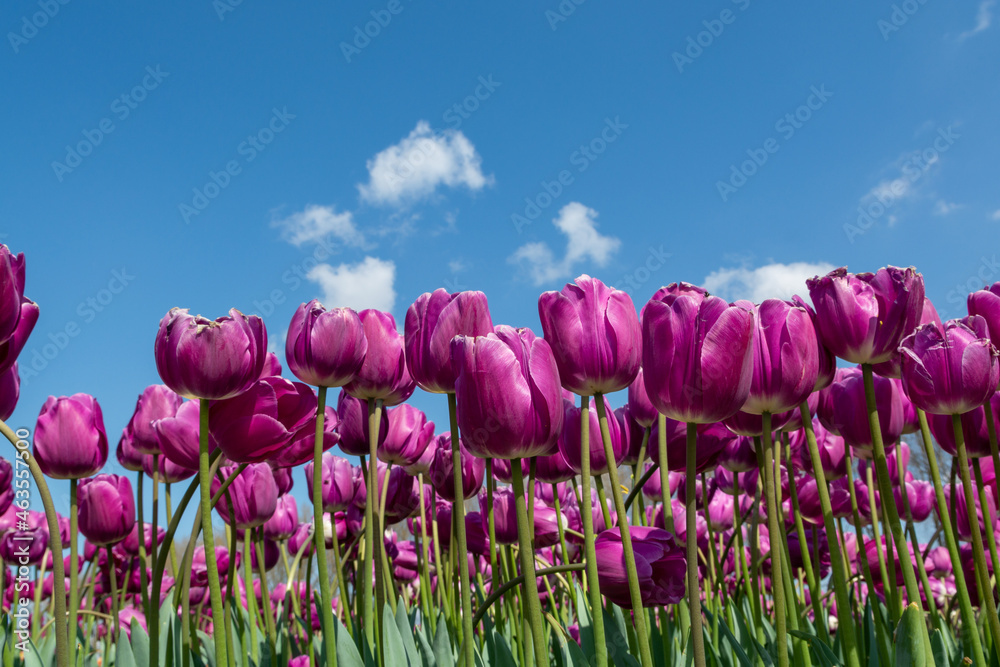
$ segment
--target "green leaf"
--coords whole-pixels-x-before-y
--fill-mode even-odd
[[[615,663],[617,667],[638,667],[639,663],[631,653],[629,644],[625,636],[624,619],[619,608],[615,605],[614,609],[618,612],[617,616],[605,608],[604,613],[606,641],[609,663]]]
[[[335,635],[338,640],[336,644],[338,667],[365,667],[365,663],[357,649],[356,645],[351,641],[347,630],[337,615],[334,616],[335,630]]]
[[[590,610],[589,601],[582,588],[578,583],[574,583],[575,605],[578,612],[578,621],[580,633],[582,651],[586,654],[592,655],[596,654],[595,647],[594,631],[592,625],[592,616]]]
[[[383,638],[382,651],[385,667],[418,667],[410,664],[407,652],[402,638],[390,608],[387,603],[383,608],[382,631]]]
[[[120,632],[115,652],[115,667],[138,667],[126,632],[124,632]]]
[[[741,646],[739,641],[734,635],[726,623],[720,618],[719,626],[729,642],[740,664],[744,667],[753,667],[753,663]]]
[[[137,619],[133,617],[131,621],[131,646],[137,667],[150,667],[149,653],[150,649],[149,642],[149,638],[146,632],[142,627]]]
[[[433,643],[434,655],[437,667],[455,667],[455,660],[452,651],[450,639],[444,614],[440,613],[437,622],[437,627]]]
[[[829,646],[814,634],[811,634],[796,630],[788,630],[788,633],[793,636],[807,641],[811,643],[818,658],[825,667],[842,667],[842,662]]]
[[[516,667],[517,664],[514,658],[510,648],[505,639],[494,630],[493,634],[496,650],[494,663],[496,667]]]
[[[928,663],[928,641],[925,637],[926,629],[922,611],[914,603],[910,603],[904,610],[895,634],[895,655],[894,664],[898,667],[926,667]]]
[[[395,622],[407,654],[408,661],[411,667],[420,667],[421,663],[419,654],[413,637],[414,631],[403,605],[398,603],[395,618]]]

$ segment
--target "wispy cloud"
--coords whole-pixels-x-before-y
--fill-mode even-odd
[[[992,9],[995,4],[995,0],[982,0],[978,7],[975,26],[971,29],[960,34],[958,40],[962,41],[986,30],[992,25]]]
[[[563,258],[557,260],[554,253],[547,244],[540,242],[526,244],[517,249],[509,258],[509,262],[526,266],[534,283],[540,285],[572,275],[575,265],[589,259],[599,266],[604,266],[621,245],[620,239],[602,235],[597,231],[597,212],[578,202],[571,202],[562,208],[553,223],[567,238],[567,246]]]
[[[334,206],[309,205],[305,209],[286,218],[274,221],[271,226],[280,228],[286,241],[297,246],[310,242],[316,242],[331,236],[346,246],[357,247],[365,247],[365,238],[356,226],[351,211],[337,212]]]
[[[806,280],[817,275],[824,275],[836,268],[831,264],[824,262],[811,263],[807,262],[795,262],[790,264],[772,263],[753,269],[745,267],[739,268],[721,268],[709,274],[702,283],[703,287],[710,292],[728,300],[745,299],[758,303],[769,298],[789,299],[795,294],[807,296]]]
[[[341,264],[335,267],[328,264],[318,264],[305,275],[311,281],[315,282],[323,291],[322,303],[329,308],[336,307],[350,307],[358,310],[370,308],[391,312],[395,304],[396,294],[394,287],[396,268],[394,262],[367,256],[360,262],[353,264]]]
[[[946,216],[951,214],[962,207],[962,205],[954,202],[950,202],[943,199],[939,199],[934,206],[933,213],[939,216]]]

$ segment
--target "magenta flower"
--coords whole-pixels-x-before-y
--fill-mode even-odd
[[[363,325],[368,347],[364,362],[352,381],[344,386],[346,392],[355,397],[366,401],[370,399],[382,399],[386,406],[398,405],[407,399],[414,391],[415,384],[406,367],[402,336],[397,332],[395,320],[391,314],[371,309],[362,311],[359,315]]]
[[[230,310],[229,316],[212,321],[200,316],[191,316],[186,309],[173,308],[161,321],[154,348],[157,369],[163,382],[174,391],[188,398],[220,400],[234,397],[246,391],[261,376],[266,358],[267,336],[262,320],[256,316],[247,317],[235,309]]]
[[[465,444],[474,455],[486,458],[513,459],[552,454],[557,449],[556,441],[563,424],[563,401],[557,366],[549,344],[529,330],[500,325],[493,333],[480,337],[457,336],[452,343],[452,357],[458,372],[456,387],[458,420]]]
[[[992,286],[969,294],[967,301],[969,315],[978,315],[984,318],[988,327],[992,344],[1000,350],[1000,282],[996,282]]]
[[[153,541],[153,537],[152,524],[136,522],[126,538],[117,545],[124,553],[134,557],[139,555],[140,551],[140,540],[139,538],[140,526],[142,526],[143,539],[143,545],[147,553],[151,552]],[[164,527],[159,526],[157,530],[156,543],[158,545],[162,543],[165,537],[166,531]]]
[[[39,565],[47,552],[49,540],[49,533],[45,525],[29,525],[28,527],[9,530],[0,535],[0,559],[10,563],[33,565]]]
[[[913,268],[885,267],[874,273],[850,274],[842,267],[821,278],[817,276],[806,283],[817,314],[816,324],[820,340],[836,356],[852,363],[877,363],[889,361],[894,356],[901,341],[915,329],[921,318],[925,298],[923,279]]]
[[[641,366],[638,373],[628,388],[628,400],[627,404],[630,412],[634,420],[645,428],[649,428],[657,421],[659,413],[650,401],[648,395],[643,377],[643,371]]]
[[[432,393],[454,393],[457,371],[451,360],[450,342],[456,335],[474,336],[486,336],[494,330],[485,294],[481,292],[469,291],[450,294],[442,287],[432,293],[424,293],[408,308],[404,323],[406,361],[410,374],[421,388]]]
[[[357,313],[349,308],[335,308],[327,311],[319,301],[315,299],[298,307],[289,325],[284,354],[290,370],[300,381],[313,386],[340,387],[352,381],[364,362],[368,347],[363,325]]]
[[[346,510],[355,500],[355,469],[348,460],[328,453],[324,453],[321,460],[322,495],[324,512],[336,512]],[[304,466],[305,478],[309,487],[313,479],[314,469],[313,462],[309,461]],[[310,502],[312,497],[310,493]]]
[[[906,394],[916,406],[931,414],[963,414],[983,405],[995,392],[1000,381],[1000,354],[990,341],[988,327],[984,318],[976,315],[959,320],[949,320],[942,328],[935,324],[923,325],[902,341],[900,348],[902,355],[902,383]]]
[[[819,345],[810,313],[806,309],[789,302],[776,299],[767,299],[756,308],[752,379],[749,395],[741,410],[750,414],[779,413],[796,408],[808,397],[816,385],[819,371]]]
[[[539,486],[543,489],[546,485],[565,482],[575,477],[575,472],[560,451],[558,451],[552,455],[536,457],[536,478],[540,483],[544,483]]]
[[[12,367],[0,374],[0,419],[7,421],[13,413],[19,399],[20,381],[17,363],[15,362]]]
[[[723,424],[735,433],[742,436],[763,436],[763,417],[759,414],[753,414],[741,410],[721,421]],[[773,414],[771,420],[772,433],[784,429],[794,413],[798,410],[794,410]]]
[[[152,425],[157,437],[161,453],[176,465],[198,471],[200,416],[200,405],[198,400],[183,402],[178,408],[175,415],[154,421]],[[210,453],[218,449],[215,443],[210,437],[209,442]]]
[[[273,455],[268,460],[274,466],[286,468],[296,467],[313,460],[315,440],[315,421],[313,420],[298,429],[287,446]],[[339,422],[339,418],[336,412],[331,406],[327,405],[324,411],[324,429],[322,447],[322,451],[326,452],[339,442],[340,438],[337,429]]]
[[[697,453],[696,470],[700,473],[714,467],[721,452],[738,437],[721,423],[698,425],[697,430],[696,449]],[[668,470],[682,472],[686,469],[686,424],[668,418],[666,422],[667,430],[667,444]],[[659,447],[650,447],[649,452],[651,461],[659,464]],[[650,442],[658,442],[659,425],[654,424],[650,437]]]
[[[582,472],[581,431],[581,408],[566,400],[564,404],[563,430],[558,439],[559,450],[570,467],[577,473]],[[598,418],[596,396],[589,404],[589,444],[591,475],[602,475],[608,473],[609,463],[606,456]],[[614,417],[606,397],[601,396],[600,400],[604,401],[610,439],[615,458],[614,465],[619,467],[625,459],[627,443],[623,441],[620,424]]]
[[[164,385],[149,385],[138,397],[134,411],[127,428],[131,430],[133,448],[141,454],[161,454],[159,442],[153,422],[160,420],[174,417],[182,402],[182,398],[177,394]]]
[[[757,463],[756,454],[752,438],[747,436],[740,436],[727,441],[717,456],[717,464],[726,470],[739,473],[757,469]]]
[[[902,360],[901,355],[897,349],[897,353],[888,361],[872,365],[874,372],[884,377],[888,377],[896,379],[900,378],[902,373]],[[939,328],[943,326],[940,318],[930,299],[925,297],[922,311],[918,326],[930,323],[935,323]],[[919,427],[914,427],[913,433]]]
[[[17,329],[21,315],[21,307],[25,283],[25,262],[23,253],[14,256],[6,245],[0,244],[0,341],[6,341],[12,337]]]
[[[873,446],[869,424],[862,372],[861,368],[838,369],[836,381],[825,392],[829,392],[829,402],[821,399],[817,412],[820,422],[830,431],[843,437],[846,444],[854,448],[859,456],[870,459]],[[875,399],[880,419],[881,435],[887,449],[900,438],[903,427],[903,413],[900,387],[894,380],[875,375],[874,380]]]
[[[666,529],[632,526],[630,530],[643,606],[655,606],[675,604],[685,597],[686,560],[683,547]],[[606,530],[599,535],[595,541],[599,580],[601,592],[613,602],[627,608],[631,603],[623,544],[618,530]]]
[[[4,458],[0,458],[0,515],[6,513],[13,503],[14,497],[14,490],[12,486],[13,478],[13,467],[9,461]]]
[[[450,436],[445,435],[448,439],[447,445],[436,447],[435,456],[430,468],[428,480],[438,495],[450,502],[454,502],[456,494],[454,480],[453,454],[450,444]],[[465,500],[476,496],[482,486],[485,473],[485,461],[481,458],[474,456],[460,441],[460,459],[462,470],[462,489]]]
[[[157,457],[157,465],[158,479],[160,483],[174,484],[189,478],[195,475],[196,471],[176,464],[166,457],[161,455]],[[152,478],[153,474],[153,461],[154,457],[151,455],[142,455],[142,469],[147,476]]]
[[[658,411],[677,421],[699,423],[715,423],[730,416],[742,407],[749,395],[753,369],[754,312],[749,305],[729,304],[717,297],[708,296],[705,290],[681,283],[662,289],[643,307],[642,340],[644,379],[649,398]]]
[[[292,495],[281,495],[277,498],[275,512],[263,525],[263,535],[270,540],[286,540],[294,534],[297,528],[298,512],[296,501]]]
[[[21,301],[19,318],[16,328],[11,336],[0,343],[0,373],[6,372],[13,366],[24,347],[39,317],[39,307],[33,302],[25,298]]]
[[[987,462],[992,467],[988,425],[985,415],[985,408],[980,406],[960,416],[964,438],[968,454],[971,458],[982,458],[984,466]],[[943,450],[953,456],[957,456],[957,449],[950,415],[927,414],[928,424],[933,436]],[[989,399],[993,414],[994,430],[1000,434],[1000,391]]]
[[[102,474],[80,481],[78,488],[79,530],[88,540],[96,545],[104,546],[117,543],[128,537],[136,522],[136,516],[132,486],[127,477],[109,474]]]
[[[225,494],[215,508],[226,523],[240,529],[254,528],[264,524],[276,512],[278,492],[270,466],[265,463],[251,463],[241,472],[236,477],[228,489],[228,500]],[[222,466],[220,470],[222,478],[227,479],[237,471],[237,466]],[[216,476],[212,481],[212,494],[217,493],[222,483]],[[230,498],[232,503],[231,513],[229,505]]]
[[[379,444],[377,451],[378,459],[384,462],[407,467],[418,461],[429,445],[434,434],[435,422],[428,421],[426,415],[420,410],[407,403],[386,411],[389,427],[385,440]]]
[[[96,474],[104,466],[108,456],[108,443],[101,409],[96,399],[89,395],[80,393],[67,397],[49,397],[42,408],[36,425],[34,441],[34,455],[43,473],[54,479],[78,479]]]
[[[813,429],[817,444],[817,448],[826,480],[829,482],[846,476],[847,470],[846,448],[843,438],[827,430],[818,420],[813,419]],[[792,451],[792,463],[800,469],[812,475],[814,471],[806,437],[805,431],[798,431],[791,434],[789,438]],[[894,473],[890,468],[890,477]]]
[[[614,392],[627,387],[636,377],[641,359],[641,334],[639,322],[633,302],[627,293],[607,286],[599,280],[582,274],[572,283],[568,284],[559,292],[552,291],[543,293],[539,298],[538,307],[544,338],[552,347],[562,385],[571,392],[587,396]]]
[[[393,467],[386,476],[387,466],[378,463],[378,485],[380,490],[387,484],[387,495],[385,519],[385,526],[390,526],[405,520],[419,509],[420,491],[417,480],[400,467]]]
[[[518,544],[515,494],[511,488],[500,488],[494,493],[493,512],[497,544]],[[558,543],[558,522],[566,520],[537,498],[526,498],[526,502],[534,502],[534,520],[533,533],[536,548],[550,547]],[[485,491],[479,494],[480,507],[487,508],[487,497]],[[481,518],[484,527],[488,530],[488,517],[484,514]]]
[[[618,424],[621,440],[621,445],[625,453],[622,464],[632,466],[640,464],[639,457],[645,434],[646,428],[634,419],[629,405],[614,409],[614,419]],[[649,455],[643,452],[644,460]],[[610,429],[610,416],[609,418],[609,431]]]
[[[337,410],[339,421],[336,430],[340,437],[339,444],[341,450],[346,454],[356,456],[366,456],[370,455],[369,444],[369,427],[367,402],[350,395],[343,389],[338,397]],[[383,443],[388,434],[389,425],[387,411],[383,410],[381,414],[381,419],[379,433],[379,446]]]

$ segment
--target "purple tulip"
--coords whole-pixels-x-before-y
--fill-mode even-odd
[[[370,455],[369,442],[369,430],[368,407],[367,402],[349,395],[346,391],[342,390],[338,397],[337,410],[339,421],[336,430],[340,437],[339,444],[341,450],[346,454],[356,456],[366,456]],[[388,434],[388,423],[387,410],[382,410],[379,434],[379,446],[383,443]]]
[[[368,347],[364,362],[352,381],[344,386],[346,392],[355,397],[366,401],[370,399],[382,399],[385,406],[399,405],[414,392],[415,384],[406,367],[403,342],[403,336],[397,332],[395,320],[391,314],[372,309],[362,311],[359,315],[363,325]]]
[[[406,363],[410,374],[421,388],[432,393],[454,393],[458,371],[451,361],[450,342],[456,335],[463,335],[473,337],[486,335],[494,331],[485,294],[481,292],[469,291],[450,294],[442,287],[432,293],[424,293],[409,307],[405,319],[405,349]]]
[[[423,412],[409,404],[403,404],[387,411],[389,427],[385,440],[378,446],[377,455],[380,461],[406,467],[416,462],[427,448],[434,434],[435,423],[429,421]]]
[[[925,296],[923,278],[912,268],[885,267],[874,273],[850,274],[842,267],[821,278],[817,276],[806,283],[817,314],[816,322],[820,340],[836,356],[852,363],[879,363],[889,361],[894,356],[901,341],[915,329],[921,318]]]
[[[503,459],[495,459],[493,462],[493,475],[496,480],[504,484],[513,484],[513,469],[510,461]],[[521,459],[521,466],[522,474],[526,479],[529,474],[530,468],[530,461],[526,459]]]
[[[449,440],[447,444],[437,446],[435,456],[429,471],[429,481],[438,495],[450,502],[455,502],[456,498],[454,479],[453,454],[450,444],[450,436],[445,435]],[[476,496],[482,486],[485,473],[485,460],[475,456],[460,441],[460,460],[462,468],[462,488],[465,500]]]
[[[14,498],[14,490],[12,486],[14,472],[11,463],[4,458],[0,458],[0,515],[6,512],[12,505]]]
[[[560,292],[550,291],[539,296],[538,307],[544,338],[552,348],[562,385],[571,392],[585,396],[615,392],[628,386],[636,377],[641,359],[641,334],[639,322],[633,302],[627,293],[607,286],[599,280],[582,274],[572,283],[566,285]]]
[[[649,398],[658,411],[677,421],[699,423],[714,423],[733,415],[745,402],[749,394],[753,368],[754,311],[746,305],[730,305],[720,298],[709,296],[702,289],[681,283],[660,290],[643,308],[642,339],[644,378]]]
[[[919,523],[929,518],[935,504],[935,494],[933,485],[930,481],[916,480],[907,480],[905,484],[912,520]],[[893,489],[894,497],[898,506],[902,507],[902,497],[900,485],[896,484]]]
[[[157,433],[153,423],[162,419],[173,418],[182,402],[182,398],[177,394],[164,385],[149,385],[138,397],[134,411],[127,427],[131,431],[133,448],[141,454],[161,454]]]
[[[733,472],[720,466],[715,469],[713,477],[717,487],[722,492],[735,496],[743,494],[754,495],[757,489],[759,482],[759,471],[755,469],[745,472]],[[683,477],[682,473],[670,473],[679,477]]]
[[[228,458],[235,462],[261,462],[278,453],[290,443],[301,428],[314,428],[317,400],[309,385],[289,381],[279,377],[269,377],[256,382],[245,392],[236,397],[213,403],[210,411],[209,424],[211,435]]]
[[[756,308],[752,382],[749,395],[741,410],[750,414],[779,413],[796,408],[808,397],[816,385],[819,371],[819,345],[810,313],[806,309],[789,302],[776,299],[767,299]]]
[[[108,456],[108,443],[101,409],[96,399],[89,395],[80,393],[67,397],[49,397],[42,408],[36,425],[34,443],[34,455],[43,473],[54,479],[78,479],[96,474],[104,466]]]
[[[273,540],[265,538],[263,541],[263,564],[265,572],[272,570],[277,565],[280,560],[281,555],[280,548],[277,543]],[[257,554],[257,543],[251,541],[250,548],[250,554],[251,564],[256,572],[258,567]],[[259,587],[259,579],[253,582]]]
[[[20,565],[37,565],[41,563],[48,549],[49,535],[48,529],[41,525],[35,526],[26,527],[7,531],[0,536],[0,559],[9,563],[16,563]]]
[[[266,358],[267,337],[263,322],[258,316],[247,317],[235,309],[230,310],[229,316],[212,321],[200,316],[191,316],[186,309],[173,308],[161,321],[154,348],[157,369],[163,382],[174,391],[188,398],[220,400],[234,397],[248,390],[261,375]]]
[[[278,492],[270,466],[265,463],[251,463],[238,474],[228,489],[228,499],[225,494],[215,507],[221,517],[227,524],[244,530],[262,525],[276,512]],[[223,466],[220,470],[224,479],[228,479],[238,470],[238,466]],[[217,477],[212,479],[212,490],[213,496],[223,484]],[[229,499],[233,505],[230,511]]]
[[[515,494],[511,488],[500,488],[494,493],[493,504],[493,512],[496,540],[500,544],[518,544]],[[566,520],[538,499],[527,498],[525,502],[534,502],[534,540],[536,548],[551,547],[559,542],[558,531],[558,522]],[[480,507],[487,508],[487,497],[485,492],[480,492],[479,497]],[[484,527],[488,530],[487,517],[484,513],[481,518]]]
[[[800,408],[794,408],[784,414],[789,416],[788,420],[781,428],[782,432],[793,433],[803,429],[802,414]],[[809,395],[805,401],[808,409],[808,413],[810,418],[815,416],[818,407],[819,399],[819,392],[815,391]],[[831,373],[831,382],[832,384],[833,373]]]
[[[638,373],[628,388],[628,405],[630,413],[635,421],[644,427],[649,428],[657,421],[659,413],[650,401],[646,388],[641,366]]]
[[[700,473],[714,467],[720,453],[738,437],[723,425],[719,424],[702,424],[697,427],[696,452],[696,471]],[[667,430],[667,442],[668,470],[682,472],[686,470],[686,424],[668,418],[666,422]],[[658,447],[649,447],[651,461],[660,464]],[[658,442],[658,423],[653,426],[649,442]]]
[[[576,474],[560,451],[551,455],[537,457],[536,462],[536,478],[542,485],[565,482],[573,478]]]
[[[963,414],[983,405],[995,392],[1000,381],[1000,354],[990,341],[986,320],[979,316],[972,316],[959,320],[949,320],[942,328],[934,324],[923,325],[902,341],[900,348],[902,355],[902,383],[906,394],[916,406],[931,414]]]
[[[945,485],[944,491],[949,511],[955,515],[956,521],[955,526],[957,539],[966,542],[971,542],[973,538],[965,496],[961,482],[959,482],[953,488],[951,484]],[[988,539],[985,522],[986,518],[981,502],[979,493],[974,493],[976,514],[984,544]],[[996,523],[997,517],[997,509],[991,488],[987,487],[983,490],[987,501],[987,509],[992,520]],[[950,517],[938,517],[945,521],[950,521]]]
[[[153,540],[152,524],[146,523],[136,522],[126,538],[119,543],[116,548],[119,548],[126,554],[133,557],[138,556],[140,552],[140,540],[139,538],[140,526],[142,526],[143,539],[143,545],[147,553],[151,552]],[[157,530],[156,543],[158,545],[162,543],[165,537],[166,531],[164,527],[160,526]]]
[[[717,464],[728,471],[737,472],[746,472],[757,468],[756,454],[752,438],[747,436],[740,436],[726,441],[718,455]]]
[[[488,556],[490,547],[488,533],[488,528],[487,521],[483,520],[481,512],[468,512],[465,516],[465,521],[467,537],[467,545],[469,553]]]
[[[554,507],[557,497],[561,506],[567,505],[575,501],[574,492],[572,486],[563,481],[558,483],[538,483],[535,487],[535,497],[540,500],[548,506]]]
[[[991,286],[969,294],[967,301],[969,315],[979,315],[985,319],[990,333],[990,337],[994,346],[1000,349],[1000,282],[996,282]]]
[[[0,343],[0,373],[5,372],[11,368],[17,360],[39,317],[39,307],[33,302],[26,298],[21,301],[19,319],[16,329],[11,336]]]
[[[832,383],[836,369],[836,357],[823,343],[819,336],[815,310],[811,305],[799,296],[792,296],[792,303],[806,311],[810,317],[817,340],[818,364],[817,380],[813,390],[815,392],[825,388]]]
[[[882,376],[897,379],[901,377],[902,373],[902,356],[897,349],[897,353],[888,361],[872,365],[874,372]],[[942,328],[942,321],[931,301],[925,297],[920,319],[917,326],[933,323]],[[914,427],[913,433],[920,427]]]
[[[614,419],[618,425],[625,455],[622,461],[624,465],[634,466],[640,463],[639,458],[646,434],[646,428],[640,424],[632,417],[630,407],[627,405],[614,410]],[[644,459],[649,457],[646,453],[642,452]]]
[[[410,475],[415,476],[428,474],[436,455],[438,449],[443,446],[450,450],[451,443],[450,432],[436,436],[432,436],[429,440],[418,458],[404,468]]]
[[[183,402],[178,408],[175,415],[154,421],[153,428],[156,434],[161,453],[176,465],[193,470],[198,470],[200,420],[200,403],[196,400]],[[217,449],[215,442],[210,437],[209,442],[210,453]]]
[[[273,455],[267,460],[274,466],[288,468],[296,467],[313,460],[315,441],[315,420],[311,420],[296,431],[288,445]],[[337,429],[339,422],[339,418],[335,410],[330,406],[325,406],[324,415],[324,429],[322,447],[322,451],[326,452],[339,442],[340,438]]]
[[[685,597],[686,560],[683,546],[666,530],[632,525],[629,529],[631,536],[643,606],[674,605]],[[595,544],[600,590],[609,600],[627,608],[631,603],[623,544],[618,530],[606,530],[596,537]]]
[[[191,566],[192,570],[191,583],[192,587],[205,587],[207,593],[208,579],[205,549],[205,545],[200,545],[194,549]],[[231,557],[235,558],[237,569],[241,560],[241,555],[238,551],[232,554],[223,546],[215,546],[215,552],[219,573],[224,584],[226,580]]]
[[[458,421],[466,445],[473,454],[485,458],[514,459],[553,454],[557,447],[556,441],[563,424],[563,401],[557,366],[549,344],[529,330],[500,325],[489,335],[476,337],[458,336],[452,342],[452,357],[458,371],[456,386]]]
[[[275,464],[273,461],[270,461],[275,482],[278,488],[279,497],[288,494],[294,486],[294,480],[292,476],[292,469]]]
[[[824,522],[816,478],[808,477],[803,484],[797,486],[797,490],[800,512],[804,520],[812,524],[822,526]],[[839,479],[828,484],[828,491],[831,503],[831,510],[833,518],[849,518],[852,514],[849,489],[846,483],[846,479]]]
[[[275,511],[272,515],[263,525],[263,531],[264,537],[270,540],[287,540],[296,532],[298,515],[297,503],[292,495],[282,495],[277,498]]]
[[[0,244],[0,341],[5,341],[12,337],[17,329],[21,315],[21,306],[25,283],[25,262],[23,253],[14,256],[6,245]]]
[[[380,491],[388,485],[386,491],[386,501],[385,526],[390,526],[405,520],[418,510],[420,497],[417,480],[399,467],[393,467],[386,476],[387,466],[378,461],[378,487]],[[359,490],[359,493],[365,493],[367,498],[367,490]],[[374,501],[381,503],[380,497]],[[357,504],[357,495],[354,502]],[[363,478],[359,476],[363,484]]]
[[[813,419],[813,429],[817,444],[817,448],[826,480],[829,482],[846,476],[847,470],[846,448],[843,438],[827,430],[818,420]],[[792,452],[792,463],[800,469],[812,475],[814,470],[806,436],[804,431],[798,431],[791,434],[789,439]],[[890,475],[893,473],[890,467]]]
[[[19,399],[20,381],[17,362],[16,362],[8,369],[0,374],[0,420],[7,421],[13,413]]]
[[[751,437],[763,435],[763,415],[753,414],[741,410],[721,421],[725,426],[738,435]],[[774,414],[771,418],[771,425],[773,433],[782,430],[791,419],[795,410],[788,411]]]
[[[298,307],[289,325],[284,354],[290,370],[300,381],[313,386],[340,387],[352,381],[364,362],[369,347],[360,317],[351,308],[335,308],[327,311],[319,301],[315,299]]]
[[[144,468],[146,455],[144,455],[135,450],[132,443],[132,431],[127,427],[123,430],[116,449],[116,458],[119,464],[127,470],[135,472],[143,472]]]
[[[838,369],[836,381],[824,392],[829,392],[830,399],[828,403],[821,399],[817,412],[820,422],[830,431],[844,438],[845,443],[855,449],[859,456],[870,458],[873,446],[869,424],[862,368]],[[900,438],[903,427],[903,414],[899,385],[891,379],[875,375],[874,380],[875,399],[880,419],[881,435],[887,449]]]
[[[965,413],[960,416],[965,443],[969,457],[976,458],[984,457],[983,462],[989,461],[991,450],[988,432],[988,425],[985,415],[985,410],[982,406]],[[943,450],[953,456],[957,456],[957,449],[950,415],[927,414],[928,424],[933,436]],[[989,399],[993,415],[994,428],[996,432],[1000,434],[1000,391]]]
[[[178,465],[174,463],[166,457],[161,455],[157,459],[157,469],[159,482],[173,484],[188,479],[194,475],[196,471]],[[153,475],[153,461],[154,457],[150,455],[144,455],[142,461],[142,468],[145,474],[151,478]]]
[[[564,410],[563,429],[558,440],[559,450],[570,467],[577,473],[582,472],[581,431],[581,408],[568,401],[564,401]],[[589,439],[591,475],[602,475],[608,473],[609,463],[606,456],[598,418],[596,396],[589,404]],[[623,440],[619,423],[611,414],[611,408],[606,398],[602,396],[600,400],[604,401],[606,414],[610,415],[607,422],[612,449],[615,455],[615,467],[620,466],[626,457],[627,444]]]
[[[322,495],[324,512],[337,512],[346,510],[355,500],[356,486],[354,477],[355,469],[348,460],[328,453],[324,453],[321,460]],[[303,466],[307,485],[311,487],[314,471],[313,461],[309,461]],[[310,502],[312,497],[310,493]]]
[[[264,362],[261,373],[258,379],[262,379],[268,377],[276,377],[281,376],[283,370],[280,361],[275,353],[271,352],[266,352]]]
[[[127,477],[109,474],[103,474],[80,481],[78,488],[79,531],[92,543],[102,546],[114,544],[128,537],[136,522],[136,516],[132,486]]]
[[[705,511],[707,520],[712,529],[717,532],[727,530],[732,528],[734,524],[734,518],[736,506],[734,497],[727,492],[716,489],[711,495]]]

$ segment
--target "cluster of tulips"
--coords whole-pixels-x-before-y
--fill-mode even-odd
[[[49,398],[40,411],[30,450],[6,424],[18,399],[17,358],[38,317],[38,306],[24,296],[24,259],[0,247],[0,431],[15,445],[16,465],[0,464],[0,544],[4,663],[76,665],[390,665],[639,665],[989,665],[1000,657],[997,576],[1000,283],[969,295],[967,317],[942,323],[913,268],[850,275],[844,268],[806,282],[812,305],[802,299],[728,302],[686,282],[660,288],[638,313],[629,295],[586,275],[538,299],[542,333],[493,323],[482,292],[426,292],[409,307],[401,334],[391,314],[302,303],[288,327],[284,359],[295,380],[284,378],[261,319],[234,311],[214,321],[174,308],[161,320],[153,351],[162,384],[143,389],[117,447],[117,461],[137,478],[102,473],[109,449],[101,408],[89,394]],[[443,433],[407,400],[417,388],[446,396],[451,427]],[[69,517],[56,514],[45,478],[70,481]],[[290,489],[300,468],[312,507],[304,521]],[[920,449],[931,479],[917,479],[910,467],[911,447]],[[176,532],[189,504],[197,517],[186,542]],[[951,457],[950,478],[943,484],[935,443]],[[28,510],[29,487],[37,491],[45,512]],[[335,407],[328,403],[327,389],[341,388]],[[627,390],[620,408],[608,396]],[[191,478],[180,498],[171,489]],[[168,525],[157,525],[162,500]]]

